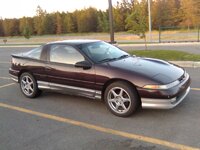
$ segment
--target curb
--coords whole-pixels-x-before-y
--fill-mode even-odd
[[[199,68],[200,66],[200,61],[195,61],[197,62],[193,61],[169,61],[170,63],[175,64],[181,67],[186,67],[195,68]]]

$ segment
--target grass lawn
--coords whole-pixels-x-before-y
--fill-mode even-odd
[[[130,54],[142,57],[148,57],[160,59],[171,61],[200,61],[200,54],[192,54],[185,52],[178,51],[172,50],[133,50],[128,52],[130,53]]]

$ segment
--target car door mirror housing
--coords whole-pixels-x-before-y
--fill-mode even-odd
[[[76,67],[78,68],[89,69],[92,67],[91,63],[85,60],[86,61],[81,61],[76,63],[75,66]]]

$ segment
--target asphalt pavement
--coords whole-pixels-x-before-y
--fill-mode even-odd
[[[47,91],[43,92],[41,96],[35,99],[31,99],[24,97],[19,88],[19,85],[15,83],[9,78],[8,69],[10,66],[10,54],[12,53],[28,51],[30,48],[0,48],[0,150],[28,150],[26,149],[34,150],[56,150],[54,149],[63,150],[67,149],[86,150],[122,150],[156,150],[183,149],[200,149],[200,125],[199,127],[200,121],[200,98],[200,68],[186,68],[192,79],[192,90],[183,102],[175,108],[170,110],[140,110],[130,117],[126,118],[117,117],[111,114],[106,108],[103,102],[75,96],[71,96],[58,93],[48,92]]]

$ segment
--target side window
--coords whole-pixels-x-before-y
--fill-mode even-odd
[[[43,46],[39,47],[27,52],[27,53],[24,54],[24,56],[35,59],[40,59],[41,54],[42,50],[43,47],[41,47]]]
[[[54,62],[68,64],[73,64],[73,65],[78,62],[80,61],[84,61],[85,59],[76,49],[70,46],[64,45],[52,45],[50,51],[50,62]]]

